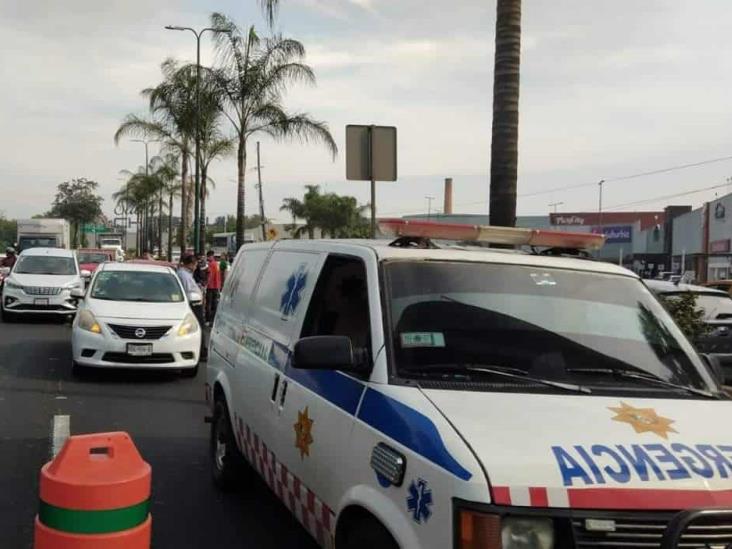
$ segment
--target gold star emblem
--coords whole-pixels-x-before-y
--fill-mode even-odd
[[[293,425],[296,437],[295,440],[295,447],[300,450],[301,459],[304,459],[305,456],[309,456],[309,448],[313,441],[312,434],[311,434],[314,421],[308,417],[309,412],[306,406],[302,412],[298,411],[298,421]]]
[[[611,420],[630,424],[634,429],[636,433],[652,432],[665,439],[668,439],[668,433],[679,433],[671,425],[675,421],[670,419],[660,416],[651,408],[636,408],[621,401],[621,406],[607,408],[617,414]]]

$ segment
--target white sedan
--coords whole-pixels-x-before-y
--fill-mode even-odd
[[[170,267],[143,264],[105,263],[98,268],[86,293],[79,291],[74,294],[80,301],[72,332],[73,367],[77,372],[80,367],[174,369],[192,377],[197,374],[201,345],[201,328],[190,307],[190,303],[200,302],[202,296],[196,292],[186,295],[178,277]]]

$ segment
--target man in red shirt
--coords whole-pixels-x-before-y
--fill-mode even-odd
[[[215,259],[213,250],[211,250],[207,252],[208,274],[206,292],[206,319],[207,323],[213,323],[219,299],[219,296],[222,285],[221,274],[219,264]]]

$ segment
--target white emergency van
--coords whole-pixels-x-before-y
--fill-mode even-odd
[[[393,241],[282,241],[244,246],[227,278],[211,336],[206,391],[212,414],[211,447],[214,480],[222,489],[236,486],[242,474],[255,470],[322,547],[345,548],[563,549],[568,548],[732,548],[732,403],[720,390],[713,364],[698,354],[640,278],[626,269],[593,260],[582,250],[601,246],[602,235],[449,225],[417,221],[390,221],[381,226],[398,237]],[[525,252],[466,245],[470,240],[524,246]],[[439,240],[463,240],[460,246]]]

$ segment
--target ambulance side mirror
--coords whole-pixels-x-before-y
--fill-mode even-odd
[[[354,349],[348,336],[313,336],[300,339],[295,345],[292,364],[295,368],[309,370],[337,370],[358,373],[367,373],[369,369],[368,354],[365,349]]]

